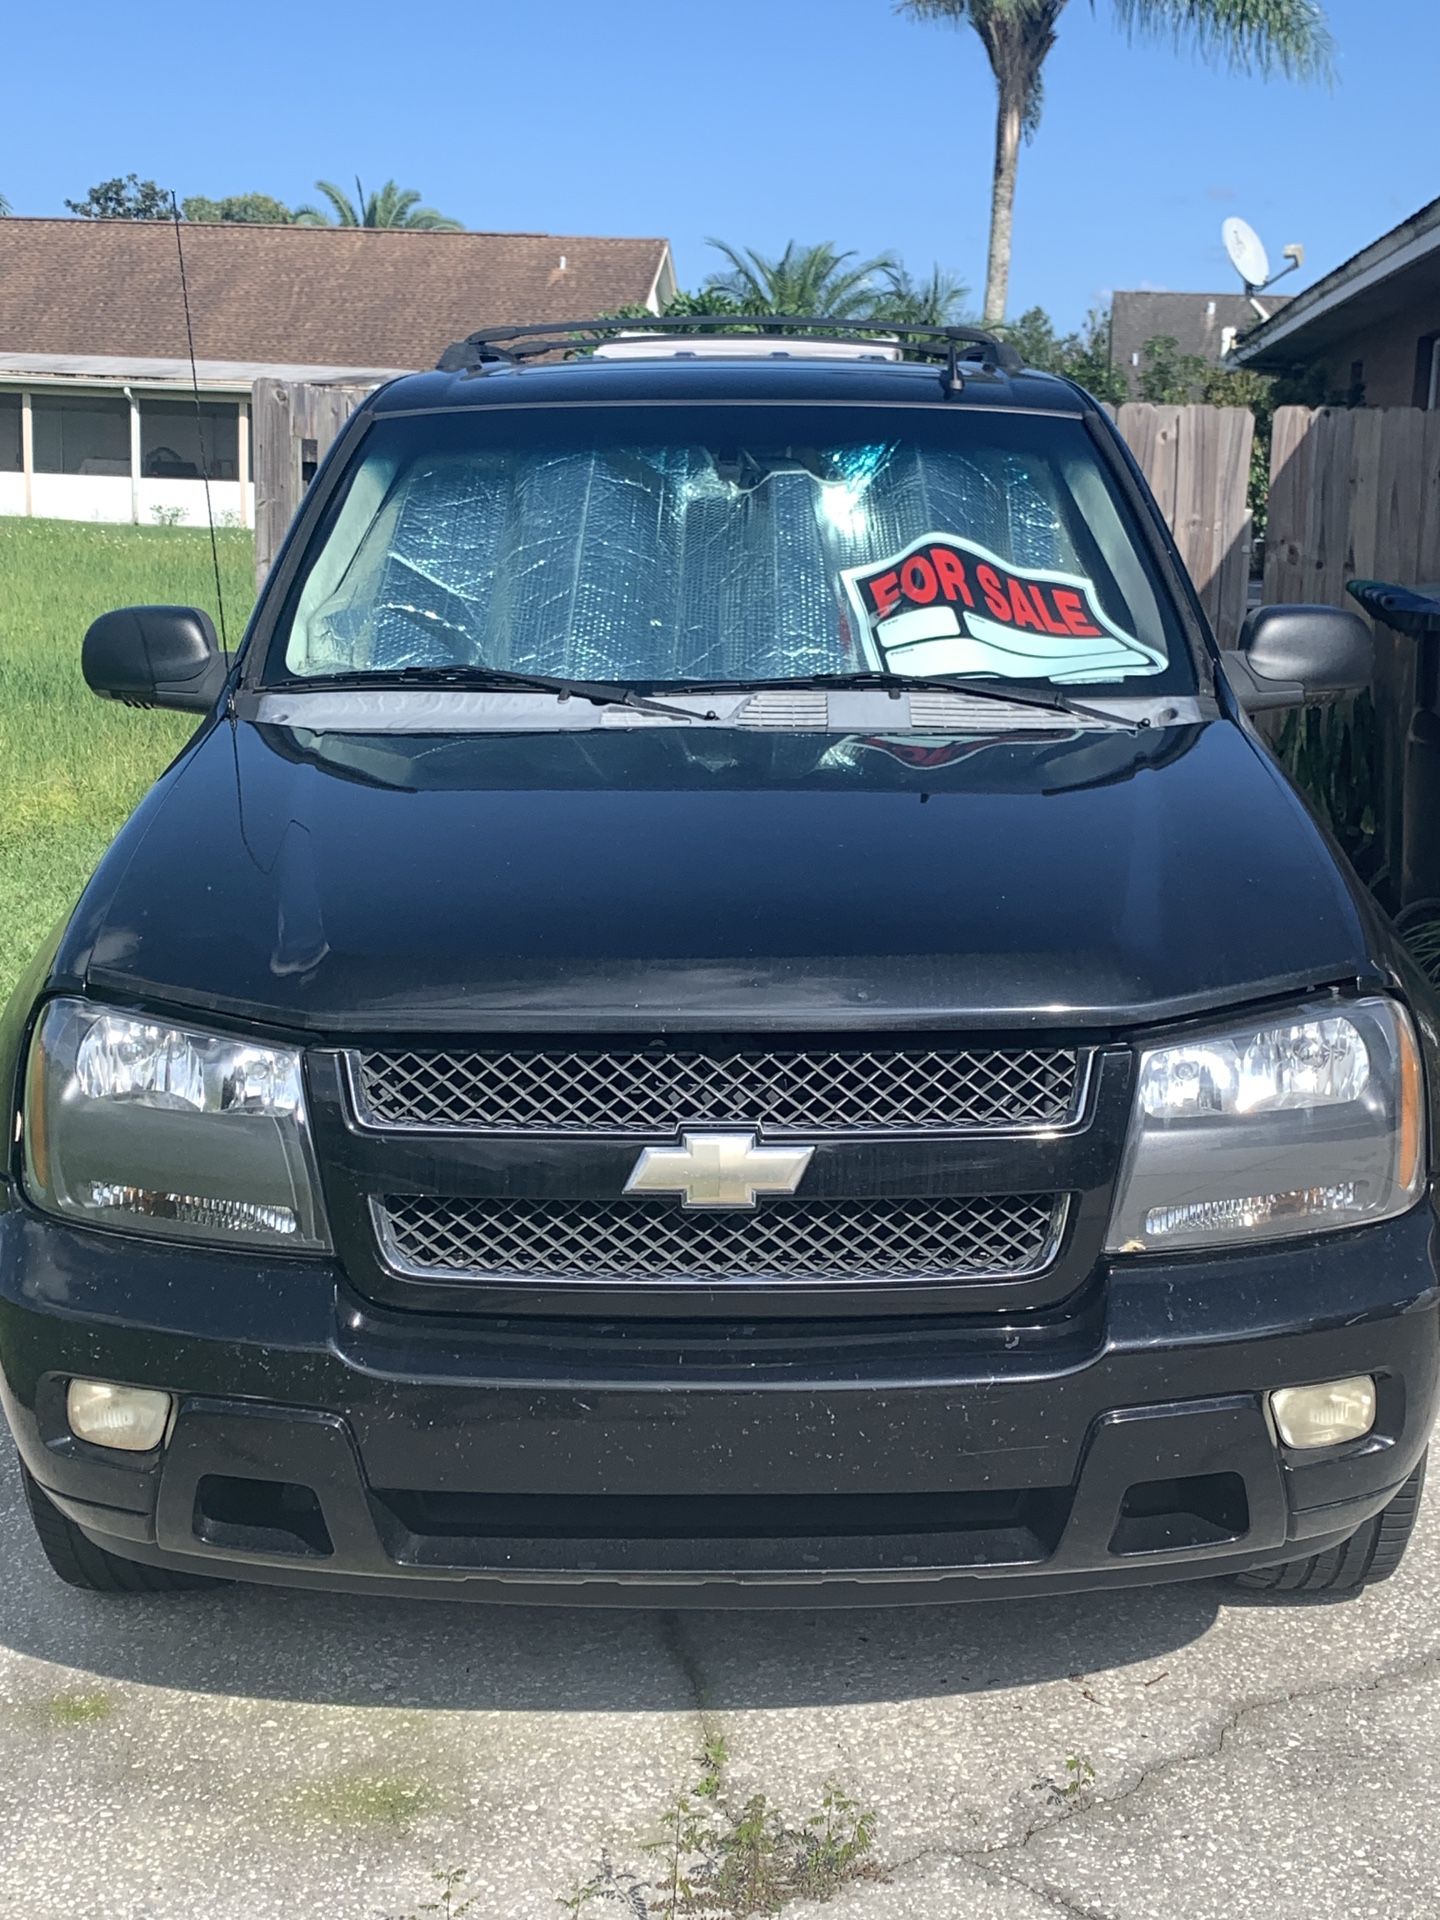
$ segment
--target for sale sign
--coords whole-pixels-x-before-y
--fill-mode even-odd
[[[1119,628],[1103,611],[1094,583],[1078,575],[1010,566],[989,550],[951,535],[934,533],[923,536],[897,555],[843,572],[841,576],[870,665],[878,670],[911,675],[998,675],[1008,678],[1044,678],[1059,682],[1102,681],[1158,672],[1167,664],[1165,655]]]

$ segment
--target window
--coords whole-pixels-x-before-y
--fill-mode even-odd
[[[96,395],[33,393],[32,400],[34,467],[37,473],[128,477],[130,473],[130,409],[125,398]]]
[[[745,684],[856,670],[973,673],[1087,683],[1148,679],[1150,689],[1194,686],[1193,664],[1086,427],[1072,418],[960,410],[659,406],[589,412],[459,414],[378,421],[314,547],[289,630],[277,639],[289,675],[454,665],[665,686],[694,681]]]
[[[142,396],[139,402],[141,434],[141,474],[148,479],[199,479],[207,469],[211,479],[234,480],[238,474],[237,403],[230,401],[201,401],[198,418],[194,400],[153,399]]]
[[[22,449],[22,400],[19,394],[0,393],[0,472],[18,473],[23,470]]]

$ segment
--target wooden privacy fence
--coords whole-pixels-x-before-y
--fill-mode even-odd
[[[359,402],[373,389],[373,384],[349,385],[285,382],[263,378],[256,381],[252,398],[252,428],[255,499],[255,560],[257,587],[262,584],[316,467]]]
[[[1248,482],[1254,422],[1246,409],[1131,405],[1120,407],[1116,422],[1154,490],[1222,645],[1234,645],[1244,615],[1249,564]],[[257,583],[264,579],[308,481],[350,413],[371,387],[317,385],[261,380],[256,383],[253,412],[255,453]]]
[[[1121,406],[1115,416],[1119,428],[1154,492],[1221,646],[1235,646],[1246,609],[1250,568],[1251,524],[1248,496],[1255,423],[1249,409],[1131,403]]]
[[[1406,409],[1284,409],[1277,411],[1274,426],[1264,588],[1266,603],[1317,602],[1359,610],[1345,591],[1349,579],[1374,578],[1405,585],[1440,582],[1440,413]],[[1416,705],[1416,642],[1375,624],[1376,668],[1373,691],[1376,724],[1374,814],[1380,872],[1391,899],[1398,903],[1403,892],[1406,745]]]

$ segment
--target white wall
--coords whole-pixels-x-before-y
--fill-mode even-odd
[[[142,478],[137,485],[139,524],[155,524],[157,508],[168,518],[177,510],[184,516],[177,524],[202,527],[207,523],[204,481],[192,479],[162,480]],[[253,525],[253,485],[246,484],[243,495],[239,482],[211,480],[210,503],[217,524]]]
[[[135,516],[129,477],[35,473],[32,479],[32,509],[34,517],[110,523],[129,523]],[[176,524],[198,527],[206,525],[205,489],[202,480],[141,480],[135,489],[140,525],[158,524],[155,509],[161,509],[167,519],[176,510],[183,516]],[[254,525],[254,487],[248,483],[243,492],[238,482],[211,481],[211,504],[217,525]],[[25,514],[24,479],[22,474],[0,473],[0,516]]]
[[[67,519],[80,521],[128,523],[132,518],[131,483],[129,477],[38,473],[32,476],[32,512],[35,517]],[[15,511],[23,512],[23,499]]]

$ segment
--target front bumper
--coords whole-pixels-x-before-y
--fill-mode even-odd
[[[1342,1541],[1410,1475],[1429,1439],[1440,1377],[1435,1218],[1428,1206],[1380,1227],[1245,1254],[1114,1265],[1065,1309],[1028,1318],[686,1323],[451,1319],[378,1310],[354,1295],[335,1266],[174,1248],[44,1222],[20,1207],[0,1215],[0,1394],[23,1459],[43,1489],[99,1544],[138,1561],[261,1581],[514,1600],[766,1604],[933,1599],[1194,1577],[1296,1558]],[[78,1443],[64,1427],[64,1382],[74,1374],[170,1389],[180,1406],[168,1444],[153,1456],[121,1456]],[[1268,1389],[1366,1372],[1380,1381],[1375,1433],[1317,1457],[1278,1448],[1264,1404]]]

